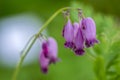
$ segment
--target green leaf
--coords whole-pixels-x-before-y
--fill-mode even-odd
[[[102,56],[98,56],[96,59],[95,63],[94,64],[94,70],[98,79],[99,80],[106,80],[105,65],[104,60]]]

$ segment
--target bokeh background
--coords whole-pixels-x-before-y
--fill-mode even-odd
[[[120,22],[120,9],[119,5],[120,1],[118,0],[57,0],[59,1],[51,0],[0,0],[0,80],[10,80],[14,71],[16,64],[18,61],[20,57],[22,50],[27,42],[31,36],[37,32],[41,26],[54,12],[63,7],[69,6],[72,7],[78,7],[82,9],[85,16],[87,17],[91,17],[95,20],[97,28],[97,37],[101,43],[96,45],[92,48],[86,49],[86,54],[82,56],[76,56],[71,50],[67,49],[64,48],[64,41],[65,41],[62,36],[61,37],[63,27],[65,23],[65,20],[62,14],[59,15],[51,22],[43,33],[47,36],[51,36],[55,38],[57,40],[59,49],[59,57],[60,57],[62,61],[54,65],[54,64],[50,65],[48,74],[46,74],[46,75],[41,72],[39,63],[38,58],[41,45],[40,41],[38,39],[27,56],[25,60],[17,78],[17,80],[116,80],[120,80]],[[77,12],[75,11],[71,11],[71,18],[72,22],[74,22],[78,21]],[[92,61],[90,57],[87,56],[87,54],[92,54],[96,55],[96,61]],[[100,79],[101,75],[103,78],[103,76],[107,78],[108,79],[102,78]]]

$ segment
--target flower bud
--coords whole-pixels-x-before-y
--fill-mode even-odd
[[[74,28],[74,46],[75,44],[74,52],[78,55],[82,55],[84,52],[84,41],[83,34],[81,29],[81,25],[78,24],[80,23],[75,23],[73,24]]]
[[[43,49],[40,53],[39,61],[40,63],[41,69],[43,73],[47,73],[48,71],[49,62],[50,60],[44,56]]]
[[[42,45],[42,49],[40,53],[40,57],[39,61],[41,66],[41,69],[43,73],[47,73],[49,64],[54,63],[56,63],[59,59],[58,60],[57,55],[58,51],[57,53],[58,49],[56,40],[50,37],[51,38],[46,39],[48,40],[43,41]]]
[[[74,36],[73,31],[74,31],[73,26],[70,20],[70,18],[67,23],[64,27],[63,32],[63,37],[64,37],[66,41],[64,45],[65,45],[66,48],[73,48],[74,44],[73,43]]]
[[[96,38],[96,26],[94,20],[91,18],[90,17],[82,19],[81,23],[82,21],[82,30],[84,34],[85,38],[85,43],[86,47],[90,47],[94,45],[94,44],[99,42],[98,41]]]
[[[48,45],[48,58],[51,60],[49,61],[55,63],[60,59],[57,58],[58,54],[58,48],[56,40],[52,38],[48,38],[48,43],[47,41]]]

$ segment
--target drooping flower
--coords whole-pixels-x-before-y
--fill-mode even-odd
[[[73,48],[74,44],[73,43],[74,36],[73,31],[74,31],[73,26],[70,20],[70,18],[67,23],[64,27],[63,32],[63,37],[64,37],[66,41],[64,45],[65,45],[66,48]]]
[[[42,49],[40,53],[40,57],[39,60],[41,67],[41,69],[43,73],[47,73],[48,69],[48,66],[52,63],[56,63],[59,59],[57,57],[58,51],[57,53],[58,49],[56,40],[50,37],[46,40],[44,41],[43,41],[42,45]]]
[[[89,18],[84,18],[81,20],[82,26],[82,30],[84,34],[85,38],[85,43],[86,47],[90,47],[94,45],[94,44],[99,42],[98,41],[96,38],[96,26],[94,20],[92,18],[88,17]]]
[[[77,23],[75,23],[73,24],[74,28],[74,45],[75,45],[74,49],[73,49],[76,54],[78,55],[82,55],[84,52],[84,41],[83,34],[81,28],[81,24]]]
[[[55,63],[60,59],[57,58],[58,54],[58,48],[56,40],[52,38],[48,38],[48,58],[51,60],[49,61]]]
[[[59,59],[57,58],[58,50],[57,44],[56,40],[50,37],[50,38],[47,39],[49,40],[44,41],[42,45],[43,52],[45,56],[45,57],[50,59],[50,62],[56,63]]]
[[[39,62],[40,62],[41,70],[43,73],[47,73],[48,72],[48,68],[50,60],[44,56],[44,52],[43,49],[40,53]]]

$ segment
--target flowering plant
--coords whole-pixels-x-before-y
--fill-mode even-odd
[[[107,65],[105,65],[103,56],[99,55],[97,55],[96,51],[97,51],[99,46],[101,46],[104,41],[100,38],[98,42],[98,39],[96,37],[96,22],[91,17],[87,17],[83,16],[82,10],[78,8],[74,8],[66,7],[60,9],[51,16],[40,29],[39,32],[32,36],[27,45],[23,51],[23,52],[20,59],[13,76],[13,80],[16,80],[18,74],[21,66],[23,62],[24,59],[32,47],[36,40],[40,38],[42,39],[41,44],[42,42],[42,48],[39,55],[39,61],[41,70],[43,73],[47,73],[48,72],[48,68],[50,64],[55,64],[60,61],[61,61],[58,57],[58,46],[57,42],[54,38],[50,37],[47,37],[42,34],[42,32],[55,17],[60,13],[64,11],[64,15],[67,20],[67,22],[63,28],[62,35],[65,40],[64,47],[69,49],[78,56],[87,55],[94,63],[94,70],[96,75],[99,80],[106,80],[108,78],[109,80],[109,74],[112,72],[109,70],[111,66],[113,66],[116,61],[118,58],[118,54],[114,55],[111,60],[109,60]],[[70,10],[74,10],[79,13],[78,14],[77,17],[79,20],[77,23],[75,20],[73,24],[72,21],[70,17]],[[101,43],[96,46],[95,47],[93,46],[97,43]],[[105,36],[105,34],[102,34],[102,36]],[[84,53],[89,52],[86,54]],[[119,75],[118,73],[117,78]],[[99,49],[101,49],[100,47]],[[116,79],[116,76],[115,77]]]

